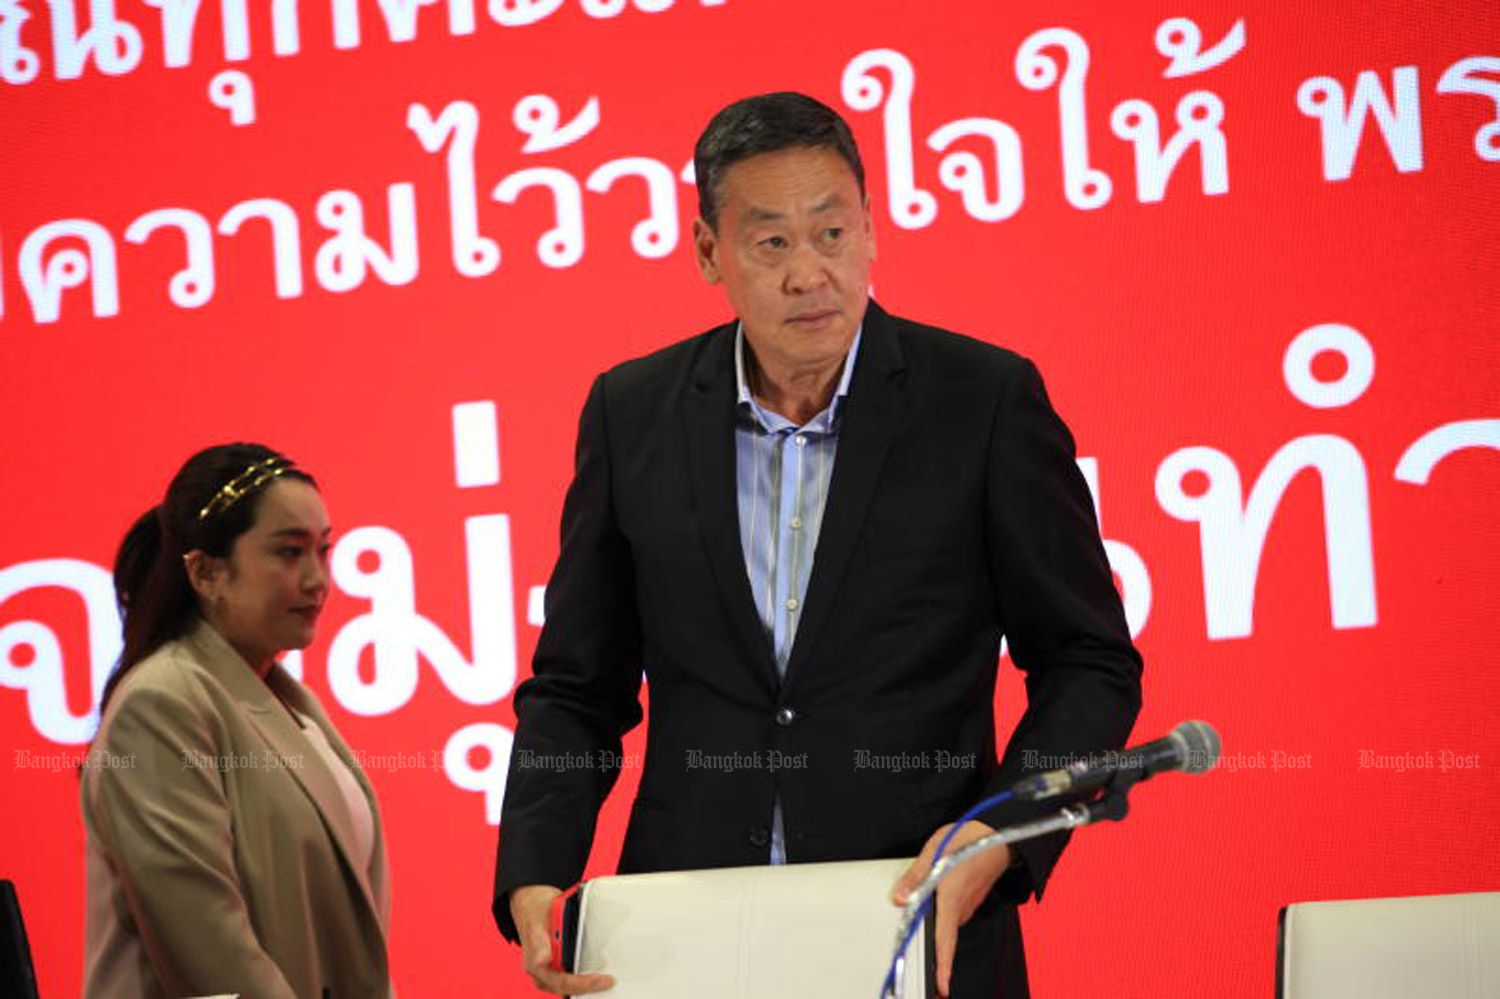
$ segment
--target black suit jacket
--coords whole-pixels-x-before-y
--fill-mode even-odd
[[[593,838],[597,811],[617,776],[621,737],[642,719],[638,690],[644,668],[651,712],[643,770],[620,861],[621,873],[766,863],[774,799],[782,802],[789,862],[914,856],[936,828],[1022,776],[1025,750],[1050,758],[1122,747],[1139,708],[1141,664],[1130,639],[1070,434],[1051,407],[1035,366],[1017,354],[971,339],[890,316],[871,302],[841,423],[837,455],[801,621],[783,681],[778,682],[771,645],[756,613],[741,548],[735,483],[733,323],[610,370],[596,380],[582,414],[574,480],[564,505],[561,553],[546,594],[547,617],[529,678],[513,697],[518,722],[499,835],[494,911],[503,933],[514,939],[507,892],[523,884],[570,885],[581,877]],[[999,958],[998,978],[1025,983],[1014,905],[1041,892],[1067,838],[1059,835],[1019,846],[1022,866],[1006,874],[960,950]],[[1028,707],[998,760],[992,703],[1001,635],[1026,676]],[[1052,809],[1001,806],[985,818],[996,826]]]

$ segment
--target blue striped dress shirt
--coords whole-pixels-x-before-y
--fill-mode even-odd
[[[784,674],[802,611],[837,451],[840,408],[847,397],[862,330],[857,331],[829,406],[801,426],[759,404],[752,395],[746,377],[743,327],[736,330],[735,360],[739,407],[735,428],[737,497],[742,549],[757,612],[773,650],[779,676]],[[780,802],[774,807],[770,854],[771,864],[785,863],[785,844]]]

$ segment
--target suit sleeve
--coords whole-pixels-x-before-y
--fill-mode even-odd
[[[581,416],[573,478],[564,503],[560,554],[546,592],[546,620],[533,661],[532,676],[517,689],[513,699],[517,724],[500,825],[492,912],[504,937],[517,940],[509,909],[509,891],[529,883],[568,887],[582,877],[594,835],[598,810],[617,779],[623,735],[640,722],[641,643],[632,560],[628,543],[618,526],[612,497],[610,448],[605,375],[595,381]]]
[[[84,806],[89,826],[109,864],[152,965],[169,995],[202,995],[236,992],[264,999],[296,999],[295,993],[274,961],[261,949],[244,899],[234,859],[232,817],[218,766],[191,764],[193,759],[217,758],[226,751],[215,741],[213,721],[202,707],[159,689],[141,688],[126,692],[97,748],[129,764],[95,769],[86,779]]]
[[[994,794],[1029,774],[1024,765],[1028,758],[1076,758],[1123,747],[1141,706],[1141,660],[1131,641],[1121,603],[1102,544],[1090,494],[1077,465],[1073,437],[1050,404],[1039,372],[1026,360],[1008,398],[998,408],[991,442],[987,486],[987,540],[998,605],[1013,662],[1025,673],[1027,703],[986,794]],[[1008,901],[1020,903],[1033,894],[1038,898],[1069,837],[1063,832],[1016,845],[1021,867],[1009,871],[996,887]],[[1057,811],[1057,802],[1004,803],[981,818],[993,826],[1013,824]]]

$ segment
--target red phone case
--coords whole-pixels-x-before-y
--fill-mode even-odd
[[[551,951],[550,968],[559,971],[567,971],[564,963],[565,925],[565,914],[567,905],[572,896],[576,894],[581,886],[579,882],[554,898],[551,904],[549,923],[549,939]]]

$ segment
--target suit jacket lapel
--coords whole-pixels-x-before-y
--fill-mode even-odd
[[[358,868],[355,872],[378,915],[384,920],[388,910],[387,873],[384,867],[385,854],[378,802],[373,785],[317,700],[278,663],[268,679],[299,712],[320,726],[333,750],[354,777],[369,804],[373,827],[373,847],[377,867],[372,873]],[[349,848],[353,845],[352,826],[345,825],[346,839],[339,844],[347,859],[352,856]],[[337,814],[349,819],[347,806],[341,790],[333,788],[339,794]]]
[[[691,376],[683,406],[692,488],[699,515],[699,528],[713,574],[743,647],[748,650],[759,682],[770,691],[777,683],[773,652],[756,611],[740,538],[736,475],[734,426],[736,399],[733,353],[734,324],[717,329],[704,348]]]
[[[267,685],[259,679],[241,657],[212,627],[204,623],[188,636],[206,666],[229,691],[267,747],[286,762],[286,768],[315,807],[374,914],[380,911],[366,873],[355,861],[353,825],[345,799],[326,763]],[[291,696],[300,711],[311,701],[298,689]],[[271,677],[286,690],[291,686],[283,676]],[[320,712],[305,710],[317,722]]]
[[[905,403],[900,383],[906,364],[889,317],[872,299],[865,315],[860,347],[849,392],[839,416],[840,423],[836,457],[800,623],[792,648],[783,685],[790,687],[815,649],[855,546],[862,533],[864,521],[891,439],[896,431]]]

